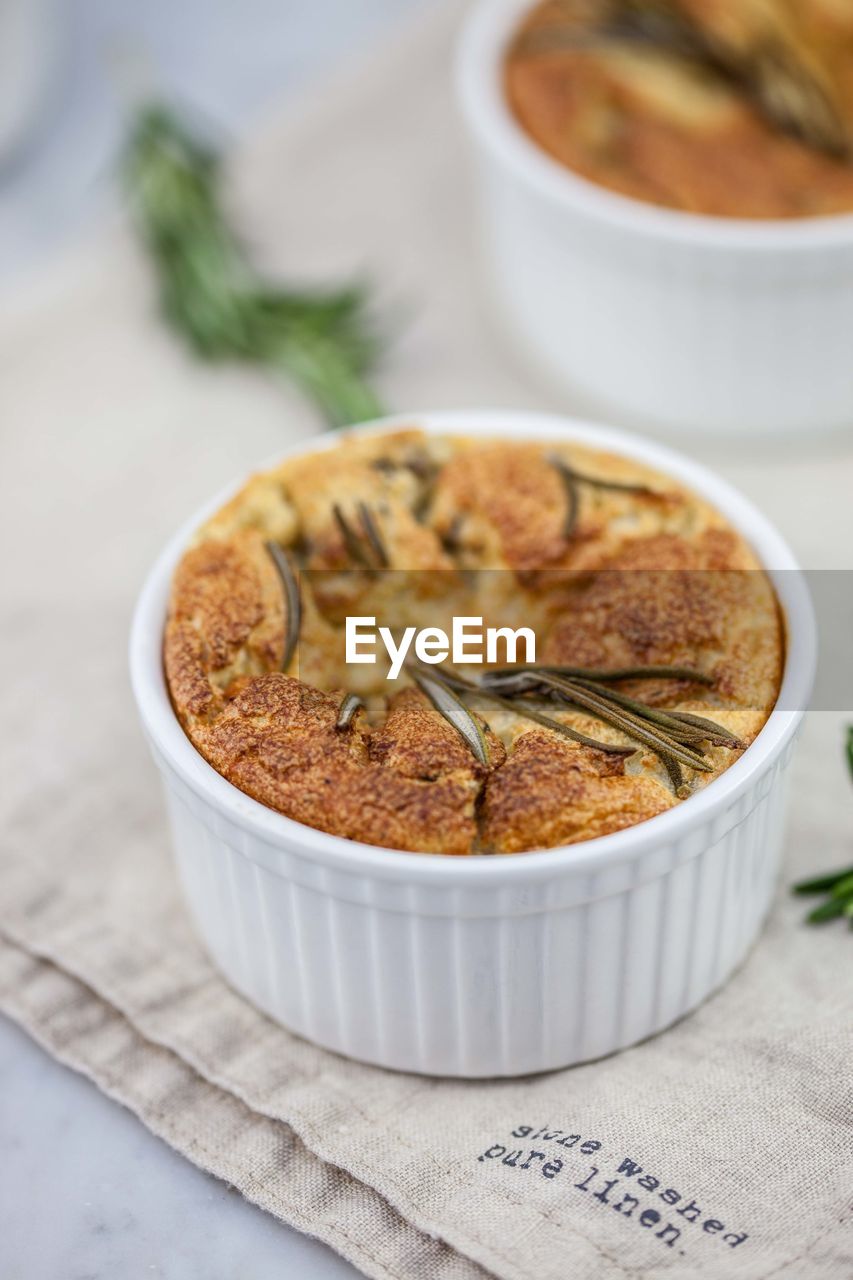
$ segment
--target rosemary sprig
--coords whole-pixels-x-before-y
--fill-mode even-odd
[[[714,684],[714,676],[696,669],[677,666],[657,665],[616,668],[589,668],[552,664],[519,664],[509,668],[505,668],[498,672],[489,673],[489,678],[509,678],[511,674],[544,671],[566,677],[584,678],[598,682],[614,682],[639,679],[672,679],[710,686]]]
[[[693,726],[705,730],[704,739],[714,745],[729,745],[737,749],[742,749],[746,746],[737,736],[715,722],[692,714],[676,710],[672,710],[666,713],[669,717],[688,726]]]
[[[377,522],[370,508],[365,502],[361,501],[358,505],[359,517],[364,533],[379,567],[386,569],[390,567],[390,560],[379,530]]]
[[[598,672],[587,669],[528,664],[486,673],[478,687],[508,695],[513,700],[510,704],[520,715],[524,699],[543,692],[610,725],[635,742],[652,750],[659,758],[678,796],[686,794],[682,765],[698,772],[712,772],[713,766],[700,747],[704,743],[735,749],[743,748],[741,741],[722,726],[705,718],[651,706],[611,688]],[[655,678],[678,671],[680,678],[700,678],[702,683],[711,683],[711,678],[685,668],[665,667],[638,667],[603,673],[609,678]]]
[[[671,737],[645,726],[640,718],[616,709],[606,699],[593,696],[575,684],[566,681],[562,686],[563,697],[571,705],[577,706],[619,730],[635,741],[651,749],[658,757],[666,770],[676,794],[681,797],[685,794],[685,785],[680,766],[684,765],[698,771],[711,771],[712,767],[701,754],[677,742]]]
[[[645,717],[620,707],[612,698],[612,691],[607,690],[599,694],[591,683],[584,687],[580,682],[563,680],[559,677],[543,676],[542,682],[562,695],[564,700],[598,716],[603,720],[647,745],[664,748],[683,763],[707,772],[710,768],[700,752],[692,745],[681,742],[668,733],[652,727],[650,723],[644,723]],[[643,704],[636,703],[644,709]]]
[[[488,768],[490,761],[488,744],[481,724],[471,713],[457,694],[445,681],[435,675],[414,669],[412,678],[436,709],[457,732],[470,749],[480,764]]]
[[[334,503],[332,507],[333,518],[342,536],[347,552],[352,560],[363,567],[369,569],[373,567],[361,540],[345,515],[338,503]]]
[[[477,688],[477,695],[490,700],[516,715],[534,722],[578,743],[609,754],[626,755],[634,754],[635,748],[622,746],[595,739],[575,729],[541,713],[517,700],[507,699],[487,689]]]
[[[298,583],[288,556],[278,544],[272,541],[266,541],[265,547],[275,566],[281,582],[285,606],[285,639],[280,671],[286,672],[289,667],[299,639],[301,624],[301,598]]]
[[[567,507],[563,530],[564,540],[570,540],[575,531],[579,514],[580,498],[579,486],[585,485],[603,490],[619,492],[645,497],[660,497],[660,493],[644,484],[612,480],[592,476],[578,471],[557,454],[548,454],[547,460],[557,472],[563,484],[566,496]]]
[[[841,883],[853,876],[853,866],[844,869],[820,875],[816,877],[798,882],[792,886],[792,892],[797,895],[815,895],[823,893],[831,893]]]
[[[515,715],[532,721],[556,732],[578,743],[609,754],[632,755],[636,748],[609,743],[595,739],[575,729],[537,711],[528,705],[501,695],[483,683],[475,684],[465,680],[457,674],[445,672],[442,678],[459,692],[467,692],[492,702]]]
[[[853,908],[853,896],[848,900],[832,896],[822,904],[810,912],[805,919],[808,924],[821,924],[840,917],[846,914],[846,908],[848,904]]]
[[[557,472],[563,484],[567,507],[563,527],[563,536],[566,541],[570,540],[574,534],[577,524],[579,510],[580,498],[575,474],[564,461],[555,455],[551,455],[548,460]]]
[[[607,689],[607,696],[609,700],[628,711],[634,712],[665,729],[674,738],[685,743],[696,743],[705,741],[713,745],[729,746],[734,749],[743,749],[745,744],[726,728],[710,720],[672,710],[668,711],[651,706],[613,689]],[[589,680],[580,679],[576,682],[594,693],[597,686]]]
[[[269,285],[255,273],[227,222],[219,201],[219,162],[216,154],[198,140],[170,109],[157,105],[142,110],[133,124],[124,155],[124,180],[136,226],[157,273],[164,314],[173,327],[198,354],[211,361],[242,360],[288,374],[318,405],[334,426],[379,416],[383,410],[365,378],[378,356],[378,342],[366,318],[366,293],[360,286],[330,292],[298,290]]]
[[[849,900],[853,900],[853,872],[835,883],[831,892],[831,896],[836,899]]]
[[[341,533],[347,551],[351,559],[364,568],[373,571],[390,568],[390,558],[379,529],[378,523],[369,506],[361,500],[357,508],[361,528],[358,530],[351,524],[338,503],[334,503],[332,507],[333,517]]]
[[[365,705],[362,699],[354,693],[346,693],[343,697],[339,706],[335,726],[336,731],[342,731],[349,728],[357,711]]]
[[[531,696],[556,696],[563,704],[587,714],[620,731],[634,743],[648,748],[658,756],[670,779],[674,791],[680,798],[688,793],[681,766],[700,772],[712,772],[714,767],[699,746],[706,742],[738,750],[744,745],[724,727],[704,718],[653,707],[611,689],[605,682],[595,679],[590,669],[527,665],[488,672],[475,683],[449,671],[428,674],[414,667],[411,676],[466,741],[478,759],[482,759],[473,743],[477,740],[477,721],[472,722],[462,699],[466,694],[486,699],[514,715],[528,719],[585,746],[610,754],[632,755],[638,748],[599,741],[549,716],[530,705]],[[640,674],[656,679],[662,673],[677,671],[683,676],[700,675],[685,668],[643,667],[626,669],[634,679]],[[574,678],[565,677],[564,671],[576,672]],[[616,673],[606,672],[612,680]]]
[[[821,874],[796,883],[792,887],[792,892],[797,895],[828,895],[825,901],[812,910],[806,917],[806,922],[810,924],[819,924],[843,916],[849,919],[853,928],[853,866]],[[845,753],[851,777],[853,777],[853,726],[848,726]]]
[[[568,473],[576,484],[581,484],[607,491],[621,492],[638,496],[651,497],[657,498],[661,496],[658,491],[642,483],[621,481],[592,476],[586,473],[581,472],[554,455],[553,462]]]
[[[458,554],[462,547],[461,536],[465,521],[465,516],[456,512],[445,532],[441,536],[441,543],[444,550],[451,556]]]

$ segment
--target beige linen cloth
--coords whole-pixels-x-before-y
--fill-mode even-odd
[[[167,536],[208,494],[319,425],[300,398],[248,371],[198,369],[160,325],[145,268],[118,226],[4,306],[0,319],[3,562],[2,861],[0,873],[0,1006],[61,1060],[86,1074],[170,1144],[272,1213],[328,1242],[371,1277],[471,1280],[491,1274],[510,1280],[626,1280],[637,1277],[815,1280],[853,1276],[853,937],[840,925],[813,932],[801,926],[802,907],[781,891],[773,918],[747,963],[724,990],[672,1031],[609,1060],[537,1078],[503,1082],[438,1081],[383,1072],[321,1051],[272,1024],[228,988],[207,961],[186,920],[172,867],[158,783],[137,727],[124,664],[130,608],[145,570]],[[456,13],[441,7],[364,71],[324,90],[300,114],[275,121],[234,159],[235,205],[260,260],[271,269],[322,277],[356,269],[371,274],[405,322],[382,383],[389,403],[398,408],[476,405],[553,407],[494,333],[476,276],[467,164],[450,96],[448,59]],[[848,568],[853,455],[849,442],[821,455],[741,458],[734,447],[710,460],[761,503],[809,566]],[[812,715],[797,762],[785,880],[818,866],[853,862],[853,798],[841,757],[840,716]],[[530,1148],[548,1153],[550,1176],[541,1159],[525,1166]]]

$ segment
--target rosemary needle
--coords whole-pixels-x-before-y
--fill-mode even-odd
[[[563,529],[563,536],[566,541],[570,540],[576,529],[580,504],[579,486],[584,484],[591,487],[641,496],[654,497],[660,496],[656,491],[641,483],[624,482],[595,477],[579,472],[558,455],[549,453],[546,459],[559,475],[565,491],[567,506]]]
[[[739,750],[743,744],[724,727],[704,718],[653,707],[621,693],[595,677],[600,673],[581,668],[538,666],[531,664],[490,672],[483,679],[483,687],[516,699],[508,704],[521,715],[525,696],[533,696],[538,687],[550,690],[568,704],[605,722],[655,753],[666,771],[676,794],[683,798],[687,790],[681,768],[682,764],[699,772],[712,772],[713,767],[699,747],[705,742]],[[685,668],[628,668],[606,673],[610,679],[678,673],[681,678],[701,678],[703,683],[711,683],[711,678]]]
[[[536,711],[532,708],[517,701],[506,699],[488,690],[477,690],[478,694],[500,705],[506,710],[556,732],[578,743],[609,754],[624,755],[631,755],[635,753],[636,748],[607,743],[593,738],[563,723]]]
[[[332,510],[334,519],[341,533],[350,558],[365,568],[373,572],[377,570],[390,568],[390,559],[375,518],[369,506],[361,500],[357,507],[361,532],[356,530],[345,515],[339,504],[333,503]]]
[[[365,550],[364,545],[344,514],[339,504],[335,503],[332,506],[332,514],[343,538],[346,549],[352,560],[368,569],[374,568]]]
[[[709,686],[714,684],[714,676],[688,667],[659,665],[606,669],[588,669],[559,666],[546,668],[560,675],[574,676],[606,682],[634,679],[675,679]]]
[[[357,711],[364,706],[363,700],[357,695],[353,693],[346,693],[343,697],[339,706],[335,726],[336,730],[341,731],[349,728]]]
[[[415,670],[411,673],[413,679],[435,708],[456,731],[467,745],[480,764],[488,768],[490,761],[488,743],[480,723],[450,686],[436,676]]]
[[[743,749],[744,743],[723,726],[704,718],[653,707],[614,690],[607,689],[607,699],[666,729],[670,735],[685,743],[706,741],[711,744],[728,746],[734,749]],[[579,677],[576,681],[584,687],[594,691],[596,686],[591,682]]]
[[[657,491],[646,485],[638,482],[626,482],[591,476],[585,473],[578,472],[575,468],[567,464],[563,464],[576,484],[582,484],[608,491],[621,492],[637,496],[654,497],[662,496]]]
[[[563,529],[563,536],[566,541],[570,540],[574,533],[576,528],[579,510],[579,494],[575,474],[562,459],[555,455],[550,455],[548,460],[555,469],[560,477],[565,491],[567,506]]]
[[[830,898],[824,903],[810,912],[806,918],[808,924],[820,924],[839,917],[845,914],[846,900],[838,898]]]
[[[614,707],[603,698],[589,692],[573,682],[559,680],[555,677],[547,677],[548,681],[564,693],[567,699],[635,739],[650,747],[659,755],[666,754],[691,768],[701,771],[712,771],[713,766],[696,751],[669,738],[642,723],[641,719],[633,714]]]
[[[301,626],[301,600],[298,583],[288,556],[278,544],[272,541],[266,541],[265,547],[273,562],[277,571],[282,585],[285,607],[285,640],[281,665],[281,671],[286,672],[290,666],[299,638]]]
[[[841,898],[846,900],[853,899],[853,873],[843,878],[834,885],[831,892],[832,898]]]
[[[378,563],[378,567],[386,569],[390,567],[390,560],[379,530],[376,520],[367,504],[361,500],[358,505],[359,516],[364,533]]]
[[[853,866],[844,869],[795,883],[792,887],[792,892],[798,895],[810,895],[830,892],[840,883],[847,878],[853,876]]]
[[[705,739],[716,745],[729,745],[737,749],[744,749],[745,745],[743,741],[724,727],[713,721],[689,713],[673,710],[666,713],[672,718],[686,725],[706,730]]]
[[[798,895],[828,895],[823,903],[807,914],[806,921],[810,924],[819,924],[843,916],[849,918],[853,928],[853,866],[821,874],[795,883],[791,891]],[[845,750],[848,766],[853,777],[853,726],[849,726],[847,732]]]
[[[445,681],[460,690],[485,699],[492,702],[515,715],[546,727],[578,743],[609,754],[626,755],[634,754],[636,748],[609,743],[595,739],[535,710],[521,701],[507,698],[484,684],[474,684],[464,680],[455,673],[452,677],[446,672],[444,676]]]

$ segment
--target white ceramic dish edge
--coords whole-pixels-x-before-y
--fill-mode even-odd
[[[181,530],[159,558],[143,588],[133,621],[130,658],[133,687],[144,729],[165,784],[179,869],[192,914],[212,957],[232,983],[282,1024],[328,1048],[388,1067],[434,1074],[480,1076],[525,1074],[600,1056],[645,1037],[683,1016],[728,976],[753,940],[769,905],[781,846],[785,772],[815,670],[815,625],[807,590],[785,542],[747,501],[707,470],[665,448],[619,431],[546,415],[460,412],[404,415],[359,429],[379,432],[414,423],[430,431],[580,441],[633,456],[674,476],[712,501],[748,539],[773,577],[788,622],[788,651],[780,704],[751,748],[720,778],[689,801],[639,826],[578,846],[507,857],[449,858],[389,851],[345,840],[293,822],[244,796],[206,763],[186,738],[171,709],[162,669],[162,636],[169,582],[188,535],[228,495],[220,495]],[[341,436],[331,432],[282,455],[333,447]]]

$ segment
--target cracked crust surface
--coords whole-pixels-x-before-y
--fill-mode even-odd
[[[476,694],[467,701],[486,727],[490,764],[480,765],[458,733],[404,677],[390,682],[382,665],[346,667],[342,623],[347,613],[374,615],[394,626],[448,626],[453,615],[481,615],[487,624],[534,627],[540,662],[610,668],[650,665],[689,666],[713,678],[711,688],[684,680],[623,681],[616,687],[629,696],[713,719],[749,744],[764,724],[778,692],[784,653],[783,629],[773,591],[749,548],[712,507],[666,477],[626,459],[572,445],[559,448],[562,461],[586,476],[647,487],[647,494],[581,484],[576,527],[566,536],[567,495],[549,446],[427,435],[414,429],[380,436],[343,436],[333,449],[301,456],[253,479],[198,532],[175,572],[164,640],[164,663],[173,705],[189,738],[214,768],[248,795],[301,823],[377,846],[443,854],[510,853],[583,841],[641,822],[679,803],[658,757],[639,747],[626,757],[582,746]],[[287,673],[280,672],[287,621],[281,582],[264,543],[275,540],[299,568],[303,613],[298,651]],[[368,503],[392,568],[356,571],[332,505],[337,504],[358,532],[360,502]],[[552,703],[540,710],[604,744],[627,745],[624,735],[579,710]],[[705,785],[737,759],[738,750],[708,746],[709,774],[688,773],[691,790]],[[357,692],[367,703],[344,731],[334,727],[343,690]]]
[[[248,795],[296,820],[334,834],[374,844],[448,854],[468,854],[476,837],[474,811],[484,771],[463,748],[457,733],[412,690],[396,696],[382,732],[369,736],[361,715],[347,732],[334,729],[339,699],[281,673],[271,673],[249,681],[218,718],[198,730],[195,743],[213,766]]]
[[[677,56],[624,40],[543,49],[541,41],[552,42],[554,30],[588,29],[607,6],[583,0],[546,0],[530,9],[505,63],[505,91],[511,108],[522,128],[557,161],[598,184],[640,200],[696,213],[743,218],[785,218],[826,215],[853,211],[853,168],[847,158],[834,158],[772,125],[735,85]],[[790,64],[819,85],[848,139],[853,142],[853,7],[842,0],[739,0],[670,0],[661,6],[686,15],[716,47],[730,50],[749,65]]]

